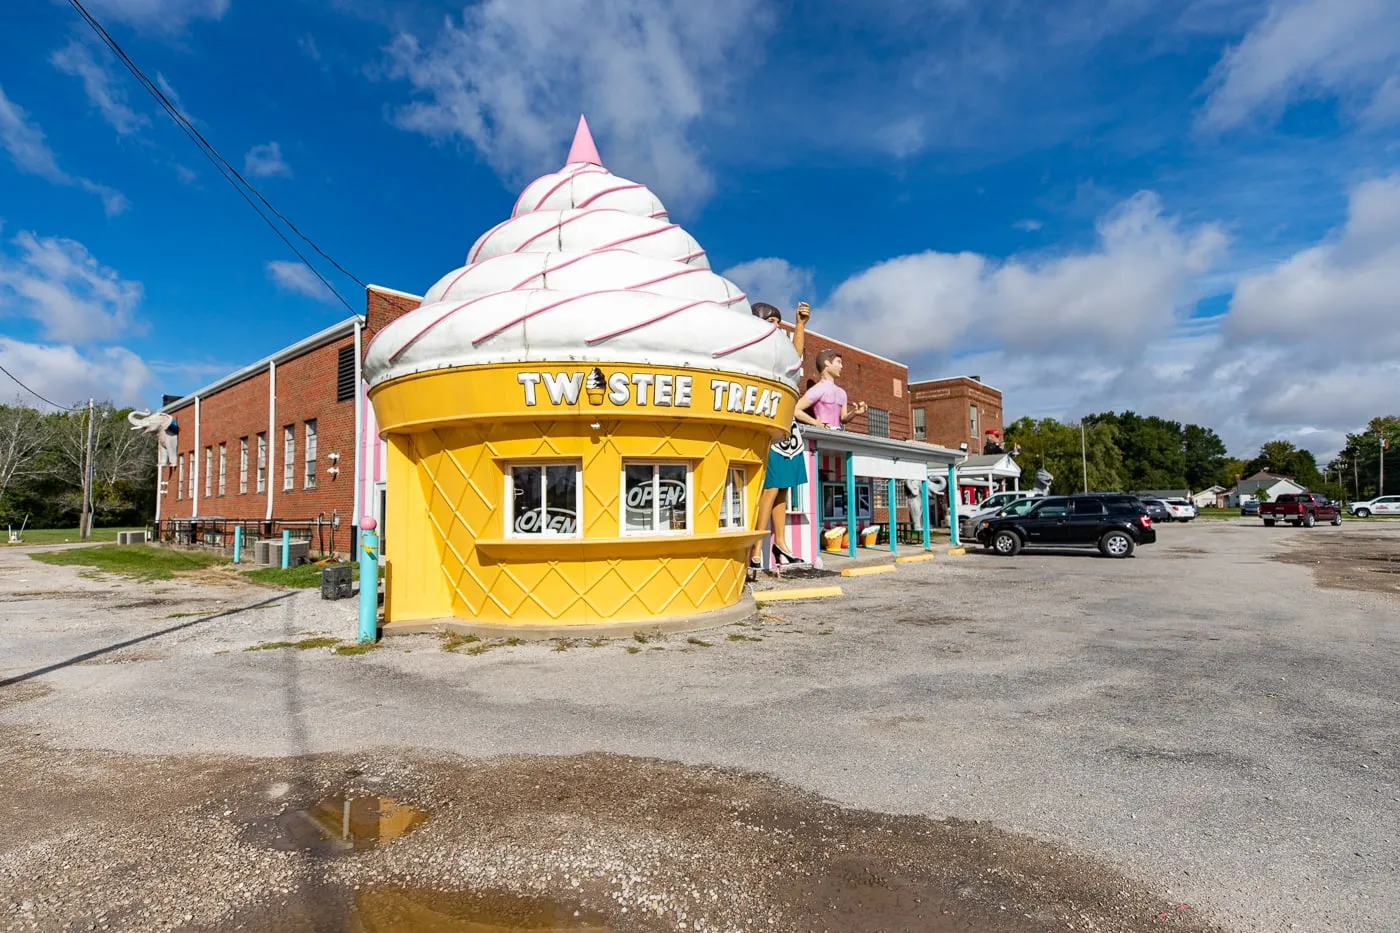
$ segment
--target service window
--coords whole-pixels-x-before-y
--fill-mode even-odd
[[[747,527],[746,516],[747,512],[746,499],[746,469],[738,467],[733,467],[728,470],[723,502],[721,508],[720,529],[743,529]]]
[[[581,465],[572,463],[560,464],[514,464],[507,469],[506,500],[508,504],[506,526],[508,536],[579,536],[581,526],[582,494]]]
[[[624,465],[622,490],[624,503],[622,529],[623,534],[683,533],[690,529],[691,475],[687,464],[661,463],[630,463]]]
[[[1052,500],[1043,500],[1031,514],[1038,518],[1048,518],[1063,517],[1067,514],[1068,506],[1068,501],[1064,499],[1056,499]]]

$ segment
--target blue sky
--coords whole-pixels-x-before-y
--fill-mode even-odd
[[[860,5],[762,0],[494,0],[474,5],[354,0],[91,0],[89,8],[231,162],[326,251],[364,280],[419,294],[457,264],[477,235],[506,216],[521,185],[562,162],[578,112],[586,112],[608,167],[652,187],[707,249],[714,267],[776,304],[812,301],[815,328],[909,362],[914,378],[973,371],[1006,391],[1008,413],[1062,416],[1126,406],[1214,426],[1241,455],[1280,435],[1326,455],[1373,414],[1394,413],[1400,362],[1400,165],[1400,5],[1384,0],[1113,0],[1032,4],[1010,0],[874,0]],[[62,1],[32,0],[0,10],[0,365],[60,402],[97,395],[132,404],[186,391],[349,314],[314,282]],[[353,283],[320,266],[357,312],[364,302]]]

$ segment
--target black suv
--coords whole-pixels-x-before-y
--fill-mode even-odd
[[[975,536],[981,544],[1004,556],[1014,556],[1024,547],[1069,547],[1096,546],[1105,556],[1119,558],[1130,557],[1138,545],[1154,543],[1157,536],[1152,521],[1142,504],[1136,497],[1118,494],[1103,495],[1088,494],[1044,498],[1023,515],[988,518],[978,523]]]

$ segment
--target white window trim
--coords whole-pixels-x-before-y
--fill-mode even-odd
[[[185,454],[179,454],[177,458],[178,469],[176,491],[176,500],[180,502],[183,498],[185,479]]]
[[[255,436],[258,444],[256,467],[256,493],[261,494],[266,493],[267,483],[269,443],[266,434],[260,432]]]
[[[213,458],[212,453],[213,449],[212,445],[205,448],[204,461],[204,497],[208,498],[212,497],[213,480]]]
[[[720,513],[720,530],[747,530],[748,503],[747,498],[747,466],[730,466],[727,472]],[[735,516],[729,514],[730,506],[730,498],[729,493],[732,480],[739,491],[739,512],[737,525],[734,521]],[[737,481],[734,474],[738,474]]]
[[[294,425],[283,425],[283,492],[293,491],[295,487],[295,461],[296,445],[295,438],[296,430]]]
[[[247,436],[240,439],[240,471],[239,494],[244,496],[247,492],[248,480],[249,452],[249,444]]]
[[[219,462],[218,493],[218,497],[225,497],[227,485],[227,449],[226,442],[221,442],[218,446]]]
[[[508,462],[504,466],[504,536],[508,538],[526,540],[550,539],[569,540],[582,538],[584,525],[583,509],[584,491],[582,463],[576,460],[522,460]],[[525,467],[556,467],[571,466],[575,472],[576,494],[575,498],[576,532],[568,534],[546,529],[537,533],[515,532],[514,495],[514,469]],[[547,510],[548,504],[542,488],[541,493],[541,507]],[[541,483],[545,481],[546,474],[542,468]]]
[[[317,485],[317,459],[319,455],[319,425],[317,419],[309,419],[303,423],[303,477],[304,489],[314,489]],[[316,442],[316,448],[314,457],[311,442],[314,438]]]
[[[620,535],[624,537],[687,536],[694,534],[694,469],[692,461],[671,459],[624,459],[619,476],[619,517]],[[628,466],[648,466],[653,468],[652,477],[653,487],[657,486],[659,480],[656,467],[665,466],[684,466],[686,473],[686,529],[680,530],[655,528],[649,529],[629,530],[626,521],[626,470]],[[653,525],[660,525],[658,489],[653,489]]]

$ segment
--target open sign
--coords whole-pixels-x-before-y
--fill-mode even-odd
[[[684,508],[686,500],[686,485],[684,481],[662,479],[655,483],[649,480],[645,483],[631,487],[627,492],[627,505],[629,509],[649,511],[657,504],[661,510]]]
[[[570,510],[559,508],[535,509],[518,514],[514,524],[514,531],[521,534],[540,534],[545,533],[574,535],[578,528],[578,518],[576,513]]]

